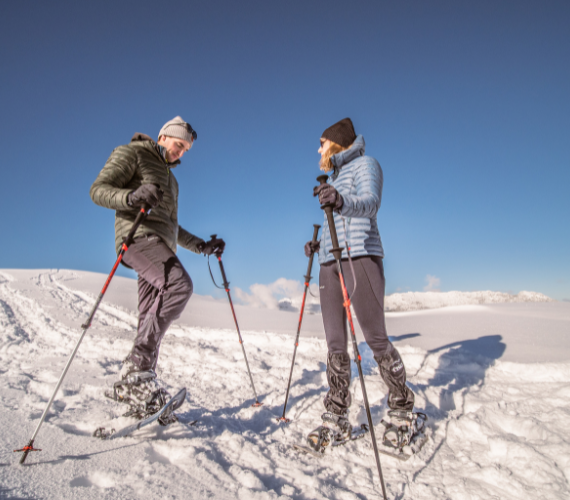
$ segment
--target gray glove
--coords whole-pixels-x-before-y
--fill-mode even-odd
[[[313,196],[318,196],[321,205],[328,204],[332,204],[335,211],[340,212],[344,202],[343,198],[333,186],[329,184],[322,184],[315,187],[313,191]]]
[[[153,208],[159,205],[163,198],[163,192],[156,184],[143,184],[134,191],[128,194],[127,199],[128,206],[139,207],[143,206],[146,204]]]
[[[320,249],[320,241],[312,242],[314,241],[309,241],[305,244],[304,249],[305,256],[310,258],[312,253],[318,253]]]

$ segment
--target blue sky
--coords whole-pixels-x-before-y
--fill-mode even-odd
[[[281,277],[301,280],[307,265],[302,247],[323,215],[311,193],[319,172],[317,151],[322,130],[348,115],[367,142],[367,153],[379,160],[384,172],[383,202],[378,219],[386,254],[387,292],[420,291],[430,284],[441,290],[539,291],[557,299],[570,299],[570,195],[570,3],[566,1],[287,1],[213,1],[205,2],[39,2],[3,2],[0,6],[0,122],[3,220],[0,268],[66,268],[108,273],[114,263],[113,212],[92,204],[88,190],[114,147],[128,142],[135,131],[156,137],[163,123],[179,114],[198,131],[198,140],[175,172],[181,187],[179,219],[183,227],[204,238],[215,232],[228,242],[224,260],[230,283],[245,290],[254,283],[270,284]],[[196,293],[216,295],[204,258],[180,249],[179,256],[193,277]]]

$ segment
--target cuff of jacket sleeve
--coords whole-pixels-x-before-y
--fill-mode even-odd
[[[197,239],[197,240],[192,246],[192,248],[187,248],[191,251],[195,253],[199,254],[203,253],[201,251],[205,245],[206,242],[205,241],[201,239]]]
[[[201,253],[198,247],[202,243],[206,244],[204,240],[189,233],[181,228],[179,228],[179,232],[177,241],[178,245],[184,248],[197,254]]]
[[[120,202],[123,206],[119,209],[124,209],[126,210],[136,208],[128,204],[128,198],[129,194],[133,191],[130,189],[123,189],[125,190],[121,190]]]

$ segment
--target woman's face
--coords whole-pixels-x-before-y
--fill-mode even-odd
[[[327,139],[321,138],[320,141],[320,148],[318,149],[318,153],[322,156],[321,157],[327,152],[331,145],[331,141]]]

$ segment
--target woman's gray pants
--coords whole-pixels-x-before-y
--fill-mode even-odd
[[[389,341],[386,330],[384,311],[385,281],[382,257],[366,256],[352,259],[356,281],[356,288],[353,274],[350,264],[347,260],[342,261],[347,290],[356,316],[365,338],[379,366],[381,375],[389,390],[388,404],[391,409],[413,410],[414,394],[406,385],[406,374],[404,365],[398,352]],[[324,400],[324,404],[328,411],[338,414],[349,408],[351,401],[349,389],[351,377],[350,359],[347,348],[348,338],[347,319],[336,261],[321,264],[319,279],[321,309],[328,348],[327,375],[330,388]]]
[[[190,277],[172,250],[157,235],[147,235],[136,238],[125,254],[123,259],[126,264],[137,272],[138,276],[139,313],[138,332],[132,349],[127,358],[131,361],[142,371],[156,368],[160,344],[170,324],[180,317],[193,291],[193,285]]]

